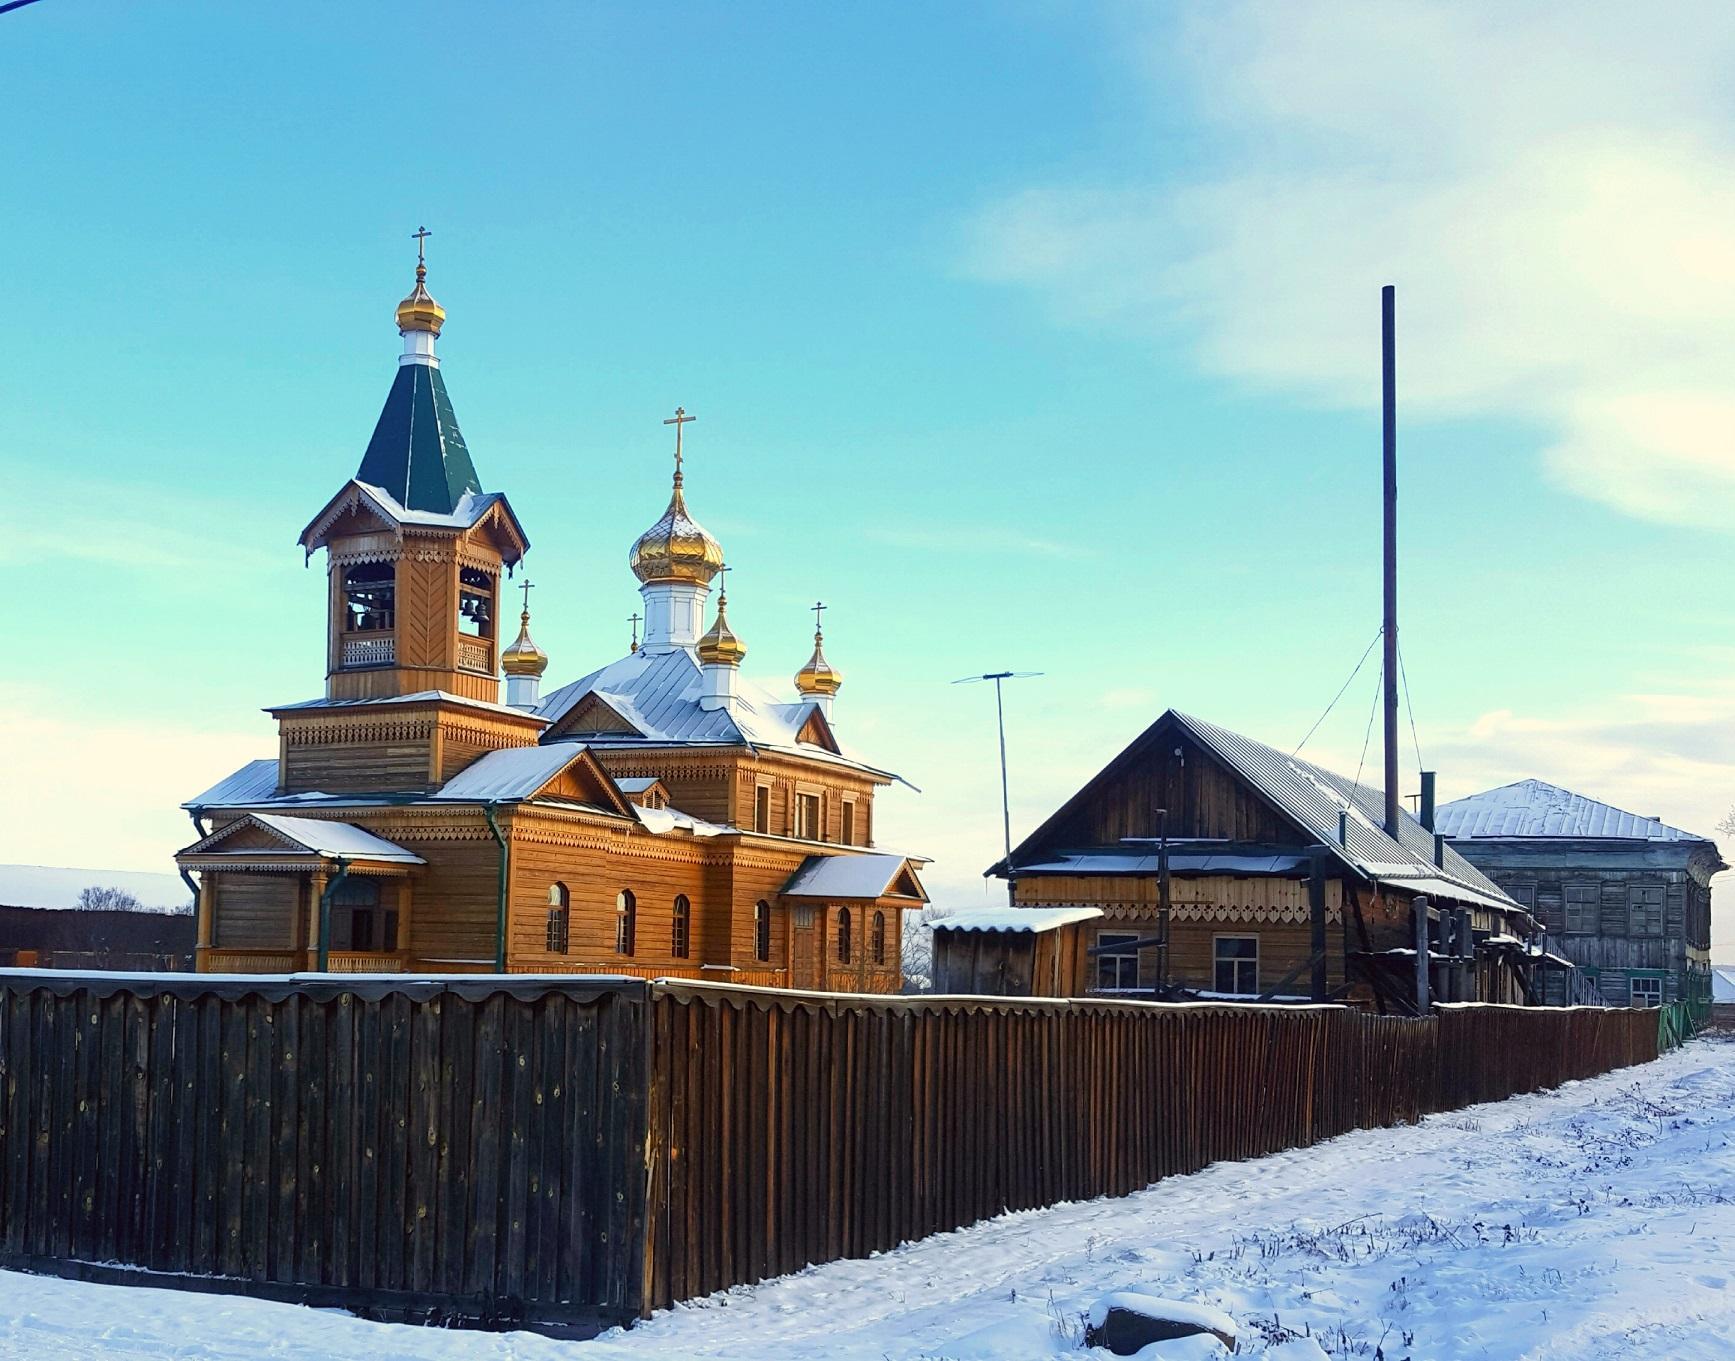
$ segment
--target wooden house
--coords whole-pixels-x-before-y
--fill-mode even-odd
[[[1554,948],[1577,965],[1579,975],[1607,1004],[1643,1006],[1683,1000],[1702,1012],[1711,1001],[1711,876],[1727,867],[1714,841],[1535,779],[1527,779],[1441,805],[1437,824],[1454,848],[1542,921]],[[1549,983],[1549,1001],[1568,1001],[1567,980],[1558,974]]]
[[[898,777],[844,752],[830,724],[841,677],[826,658],[820,633],[788,700],[740,677],[746,647],[729,626],[723,595],[706,630],[707,601],[723,567],[722,548],[687,509],[678,411],[674,483],[666,511],[633,545],[629,559],[644,601],[645,635],[628,654],[543,697],[540,684],[549,660],[531,638],[527,590],[516,639],[502,634],[504,580],[523,559],[529,540],[505,495],[482,490],[434,352],[444,318],[418,265],[416,287],[396,313],[405,352],[358,472],[327,501],[300,538],[305,553],[327,555],[326,693],[312,700],[273,706],[280,746],[186,803],[199,834],[176,858],[199,882],[197,966],[214,972],[511,970],[676,976],[805,988],[897,992],[903,909],[924,903],[918,860],[874,849],[874,796]]]
[[[1534,977],[1541,967],[1537,924],[1521,905],[1407,813],[1396,838],[1383,829],[1383,792],[1178,711],[1169,710],[988,873],[1010,879],[1016,908],[1099,908],[1102,915],[1061,928],[1082,937],[1063,990],[1069,995],[1173,995],[1274,1000],[1344,997],[1399,1011],[1416,1007],[1414,908],[1426,899],[1432,999],[1518,1001],[1536,997]],[[1165,861],[1169,886],[1166,924],[1163,909]]]

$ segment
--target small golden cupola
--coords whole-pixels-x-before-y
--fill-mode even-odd
[[[747,652],[746,645],[731,629],[726,616],[727,594],[725,589],[720,591],[716,620],[697,644],[696,651],[701,664],[701,707],[708,709],[727,707],[737,698],[737,682],[739,667]]]
[[[831,715],[833,698],[842,685],[842,674],[828,662],[823,652],[823,631],[819,621],[823,610],[828,607],[818,601],[812,608],[817,616],[813,655],[795,676],[795,686],[802,698],[813,701],[829,719]]]
[[[397,305],[396,318],[400,333],[407,338],[414,333],[425,333],[431,337],[438,337],[446,318],[445,311],[426,289],[425,240],[431,233],[423,226],[413,235],[418,241],[418,263],[416,269],[416,281],[411,293]]]
[[[696,645],[702,623],[703,603],[712,582],[723,565],[722,545],[692,518],[685,501],[681,428],[696,418],[677,407],[675,415],[663,423],[676,425],[675,471],[670,501],[662,517],[634,542],[629,557],[630,567],[642,584],[641,591],[646,607],[643,651],[653,654]]]
[[[527,581],[522,586],[524,601],[520,631],[515,641],[501,652],[501,666],[506,676],[506,704],[518,708],[534,708],[539,702],[540,679],[548,666],[548,657],[532,639],[529,628],[528,597],[533,584]]]

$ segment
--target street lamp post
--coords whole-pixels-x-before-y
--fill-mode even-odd
[[[1014,878],[1011,856],[1008,772],[1002,684],[1006,680],[1038,677],[1044,673],[1003,671],[962,678],[953,684],[977,683],[991,681],[995,686],[1002,796],[1004,849],[1009,902],[1014,900]]]

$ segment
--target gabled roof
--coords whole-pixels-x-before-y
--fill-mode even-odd
[[[309,556],[325,543],[330,531],[347,513],[356,512],[370,514],[391,530],[436,529],[471,530],[494,517],[502,544],[502,558],[509,566],[521,559],[530,542],[503,492],[468,492],[460,497],[449,511],[420,510],[407,506],[386,489],[359,479],[351,479],[334,495],[304,529],[298,541]]]
[[[263,813],[248,813],[177,853],[177,858],[226,854],[261,854],[258,845],[226,852],[225,844],[243,837],[250,828],[264,830],[275,844],[266,853],[275,855],[281,853],[324,859],[352,859],[399,864],[425,864],[421,856],[350,823]]]
[[[1678,843],[1710,840],[1648,817],[1643,817],[1537,779],[1527,779],[1445,803],[1436,812],[1436,829],[1456,839],[1526,838],[1618,839]]]
[[[636,811],[608,773],[584,745],[563,743],[499,749],[484,754],[441,786],[430,798],[438,801],[493,802],[526,801],[546,793],[562,774],[570,774],[573,793],[585,803],[627,816]]]
[[[545,741],[577,736],[596,747],[647,745],[741,745],[837,762],[888,779],[899,778],[856,759],[842,750],[822,712],[812,701],[784,702],[757,684],[741,678],[736,702],[726,707],[706,708],[700,705],[702,666],[692,649],[676,648],[665,651],[632,653],[547,695],[534,713],[550,723]]]
[[[927,897],[908,858],[893,854],[809,855],[780,890],[785,897],[855,900],[903,897],[926,902]]]
[[[1013,866],[1038,854],[1052,859],[1046,838],[1100,785],[1149,751],[1168,732],[1177,728],[1207,750],[1315,842],[1328,846],[1336,859],[1369,880],[1402,884],[1415,892],[1435,894],[1510,911],[1523,911],[1507,894],[1448,845],[1444,850],[1444,866],[1433,864],[1433,835],[1408,813],[1401,813],[1397,839],[1385,832],[1383,792],[1184,713],[1170,709],[1138,737],[1013,852]],[[1345,842],[1338,844],[1339,811],[1349,813]],[[988,873],[1004,873],[1004,862],[998,863]]]
[[[480,494],[481,485],[458,424],[440,369],[431,363],[400,364],[356,476],[358,481],[380,487],[408,510],[451,514],[467,494]]]

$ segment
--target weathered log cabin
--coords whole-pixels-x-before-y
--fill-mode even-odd
[[[200,835],[176,859],[199,879],[197,961],[206,972],[594,971],[879,993],[899,990],[902,910],[925,902],[917,859],[874,849],[874,796],[898,778],[843,751],[830,724],[842,677],[826,658],[820,631],[788,701],[740,677],[746,647],[729,625],[722,593],[706,630],[706,600],[725,567],[721,544],[695,521],[685,500],[681,429],[692,417],[676,412],[674,486],[665,512],[632,546],[629,561],[644,600],[645,637],[625,656],[542,697],[547,657],[531,638],[527,585],[516,639],[502,638],[504,580],[524,558],[529,540],[505,495],[482,490],[434,352],[446,314],[428,293],[420,260],[414,289],[395,314],[405,344],[394,382],[358,470],[314,517],[299,541],[307,557],[324,550],[328,569],[325,695],[271,708],[281,735],[276,757],[254,761],[186,803]]]
[[[1066,995],[1187,995],[1228,999],[1296,1000],[1325,995],[1403,1012],[1416,1006],[1414,905],[1426,898],[1431,996],[1436,1000],[1535,1001],[1535,975],[1543,966],[1539,926],[1524,907],[1406,812],[1396,839],[1382,827],[1383,792],[1173,709],[1166,712],[987,874],[1009,878],[1016,909],[1096,908],[1101,916],[1056,927],[1082,937],[1063,987]],[[936,934],[936,979],[947,975],[939,955],[964,945]],[[1166,933],[1163,908],[1164,861],[1169,885]]]
[[[1438,810],[1438,827],[1455,849],[1543,922],[1554,948],[1577,965],[1577,973],[1609,1005],[1649,1006],[1686,1001],[1702,1019],[1711,1002],[1711,876],[1728,868],[1714,841],[1533,778],[1444,803]],[[1556,973],[1549,979],[1547,1001],[1568,1002],[1568,977]]]

